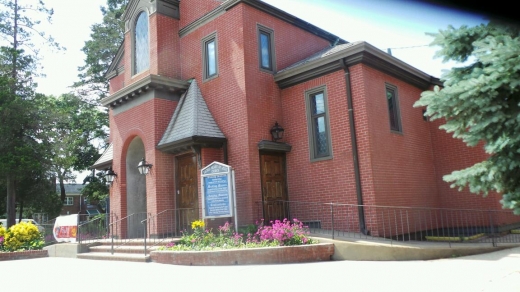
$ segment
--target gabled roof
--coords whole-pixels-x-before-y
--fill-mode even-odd
[[[359,42],[354,42],[350,43],[337,45],[332,47],[328,47],[316,53],[305,59],[299,61],[277,72],[277,74],[296,68],[304,65],[305,64],[310,63],[314,61],[317,61],[326,57],[342,51],[348,48],[359,44],[363,42],[357,41]]]
[[[361,63],[365,64],[402,80],[422,89],[426,89],[433,85],[442,85],[438,79],[406,63],[401,60],[386,53],[364,41],[353,42],[355,43],[342,44],[326,48],[319,52],[305,59],[291,65],[277,72],[274,76],[275,81],[281,89],[286,88],[317,77]]]
[[[80,184],[68,184],[66,183],[64,184],[65,192],[68,195],[80,194],[82,189],[84,188],[84,185]],[[56,186],[56,192],[59,194],[61,191],[60,186],[58,183]]]
[[[209,110],[195,79],[194,79],[187,91],[181,98],[177,106],[170,122],[162,138],[156,148],[168,152],[178,152],[187,147],[198,145],[209,146],[213,145],[217,147],[221,145],[226,139],[223,133],[219,128]]]
[[[111,167],[113,158],[113,144],[111,143],[104,152],[98,160],[90,167],[91,169],[104,170],[110,167]]]

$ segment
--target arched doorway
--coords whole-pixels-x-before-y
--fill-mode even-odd
[[[140,174],[137,168],[138,164],[145,155],[144,145],[140,137],[135,137],[131,142],[128,148],[126,160],[127,206],[128,225],[127,226],[128,230],[127,234],[128,238],[136,238],[144,236],[143,227],[140,222],[147,217],[146,179],[146,176]]]

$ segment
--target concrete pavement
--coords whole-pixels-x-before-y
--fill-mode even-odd
[[[303,264],[202,267],[163,265],[155,263],[140,263],[84,260],[67,258],[49,258],[0,262],[0,291],[135,291],[259,291],[263,292],[280,291],[394,291],[465,291],[520,291],[520,247],[490,253],[450,259],[423,261],[389,261],[385,262],[365,261],[337,261]]]

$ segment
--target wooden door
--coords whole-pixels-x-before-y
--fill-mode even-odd
[[[264,221],[266,224],[277,219],[282,220],[289,217],[288,210],[288,203],[286,202],[288,199],[286,187],[285,158],[285,154],[271,153],[264,153],[260,155],[261,169],[262,190],[263,200],[263,209]]]
[[[198,185],[197,173],[196,155],[188,155],[186,156],[177,157],[176,170],[176,180],[177,208],[178,210],[176,215],[178,223],[178,227],[181,231],[191,229],[191,222],[199,219]]]

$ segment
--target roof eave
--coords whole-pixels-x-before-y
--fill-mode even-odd
[[[297,67],[286,70],[275,75],[274,78],[280,88],[286,88],[335,71],[361,63],[365,64],[409,83],[422,89],[426,89],[433,85],[439,85],[440,81],[436,78],[431,76],[408,64],[388,54],[365,42],[361,42],[341,51],[329,55],[323,58],[308,62]]]
[[[197,136],[193,136],[185,138],[179,140],[164,144],[159,145],[155,148],[163,152],[170,153],[179,153],[191,149],[192,146],[200,146],[206,148],[218,148],[222,147],[227,140],[226,138],[219,137]]]
[[[124,88],[101,100],[101,105],[108,107],[108,106],[115,107],[131,100],[138,97],[143,93],[151,89],[160,88],[166,89],[173,92],[178,91],[182,92],[186,90],[189,86],[189,82],[182,80],[174,79],[156,75],[149,75],[144,78]]]

